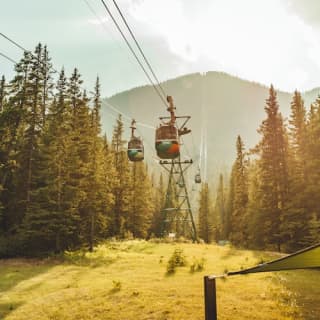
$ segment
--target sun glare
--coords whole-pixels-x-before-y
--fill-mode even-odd
[[[186,62],[195,63],[200,70],[213,70],[219,66],[223,66],[226,72],[267,84],[274,83],[278,87],[284,90],[305,89],[310,82],[308,71],[315,64],[320,67],[319,57],[320,53],[320,44],[313,29],[307,25],[297,16],[289,12],[282,2],[275,0],[265,1],[245,0],[241,1],[227,0],[220,0],[204,2],[202,9],[188,15],[183,1],[173,1],[165,0],[160,3],[154,0],[141,2],[131,7],[131,15],[144,26],[144,30],[163,38],[167,43],[169,50]]]

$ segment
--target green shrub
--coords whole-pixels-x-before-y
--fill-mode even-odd
[[[171,274],[175,273],[176,265],[175,267],[174,261],[170,259],[167,264],[167,274]]]
[[[167,266],[167,274],[173,274],[175,271],[176,267],[182,267],[186,265],[187,263],[186,258],[183,253],[183,250],[180,248],[176,248],[168,261]]]

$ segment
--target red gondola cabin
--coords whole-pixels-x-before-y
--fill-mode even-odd
[[[162,159],[174,159],[180,156],[180,152],[179,139],[178,134],[178,130],[174,125],[170,124],[161,124],[160,127],[156,129],[156,137],[155,146],[157,153],[158,157]]]

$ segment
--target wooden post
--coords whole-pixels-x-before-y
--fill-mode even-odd
[[[204,283],[205,313],[205,320],[217,320],[217,314],[216,293],[216,279],[213,277],[205,276],[204,279]]]

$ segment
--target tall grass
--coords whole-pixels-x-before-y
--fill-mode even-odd
[[[253,266],[263,259],[268,260],[271,256],[260,252],[240,251],[228,246],[222,247],[213,245],[182,243],[160,243],[133,240],[120,242],[111,241],[99,246],[91,253],[82,251],[68,252],[60,259],[38,260],[33,261],[23,260],[14,260],[0,261],[0,320],[30,319],[35,320],[51,320],[55,319],[70,320],[80,319],[91,320],[162,320],[199,320],[204,318],[203,303],[203,276],[209,274],[221,274],[226,270],[230,271]],[[228,278],[217,282],[217,296],[219,320],[235,319],[266,320],[318,320],[314,314],[320,315],[318,272],[297,272],[258,274]],[[178,248],[185,260],[169,278],[166,274],[168,263]]]

